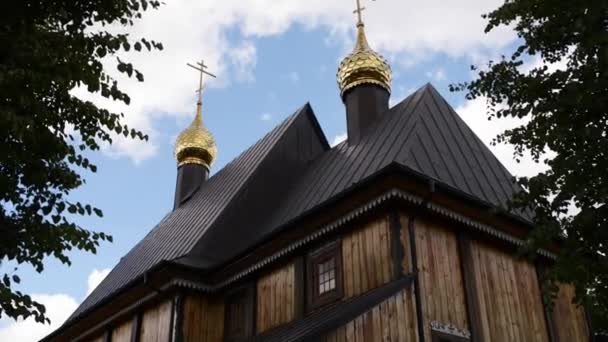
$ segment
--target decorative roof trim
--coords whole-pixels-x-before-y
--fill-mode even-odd
[[[524,245],[525,241],[510,235],[498,229],[467,217],[445,207],[429,202],[420,197],[399,189],[391,189],[362,205],[352,210],[340,218],[330,223],[323,226],[309,235],[294,242],[280,250],[214,286],[213,290],[220,289],[258,270],[300,247],[308,244],[356,219],[389,200],[399,199],[407,202],[415,206],[419,206],[452,221],[462,224],[472,229],[519,247]],[[556,259],[556,255],[543,249],[538,251],[539,254],[551,259]]]
[[[462,224],[480,232],[484,233],[521,248],[525,244],[524,240],[514,237],[500,230],[472,219],[439,205],[428,202],[425,206],[429,211],[439,214],[443,217]],[[541,249],[537,252],[541,255],[551,259],[557,259],[556,255],[544,249]]]

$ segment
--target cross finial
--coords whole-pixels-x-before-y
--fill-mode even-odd
[[[362,13],[366,8],[362,6],[361,5],[360,0],[356,0],[356,4],[357,8],[352,12],[355,14],[357,14],[358,19],[357,22],[357,26],[363,26]]]
[[[209,67],[208,66],[204,64],[204,60],[199,61],[201,62],[196,62],[196,66],[189,63],[187,63],[188,66],[200,72],[199,79],[199,86],[197,90],[199,97],[197,103],[199,107],[202,103],[202,94],[204,89],[203,80],[203,75],[205,74],[210,76],[214,78],[216,78],[217,77],[213,74],[205,70]]]

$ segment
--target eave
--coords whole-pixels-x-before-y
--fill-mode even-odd
[[[432,179],[394,162],[369,177],[285,224],[265,240],[239,257],[215,269],[196,268],[195,260],[189,258],[187,266],[178,259],[163,262],[121,288],[117,293],[89,309],[80,317],[61,327],[41,341],[79,340],[95,333],[114,321],[119,320],[179,289],[198,292],[215,293],[237,282],[245,280],[271,265],[282,261],[310,245],[326,237],[354,227],[355,222],[388,206],[397,206],[406,211],[411,210],[451,221],[458,227],[467,230],[476,236],[516,248],[524,245],[526,235],[532,227],[531,223],[459,191],[436,182]],[[556,247],[549,251],[540,251],[541,256],[553,259]]]

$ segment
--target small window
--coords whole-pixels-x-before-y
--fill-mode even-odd
[[[310,309],[314,309],[332,302],[342,297],[342,288],[341,259],[340,246],[339,242],[333,242],[308,255],[307,272],[308,286],[308,303]]]
[[[253,323],[254,301],[254,286],[246,286],[237,289],[227,294],[225,304],[225,341],[235,342],[245,340],[253,335]]]

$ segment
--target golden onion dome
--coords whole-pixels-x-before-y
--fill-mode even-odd
[[[187,164],[198,164],[203,165],[209,169],[216,157],[217,153],[217,148],[214,137],[211,133],[203,124],[201,110],[201,102],[197,103],[197,109],[195,117],[191,125],[179,134],[176,140],[175,151],[175,156],[179,166]]]
[[[341,61],[337,74],[337,79],[342,97],[347,90],[362,84],[373,84],[384,87],[390,94],[392,74],[390,66],[386,60],[379,54],[370,48],[367,41],[364,30],[364,26],[361,22],[357,24],[357,40],[354,50]]]

